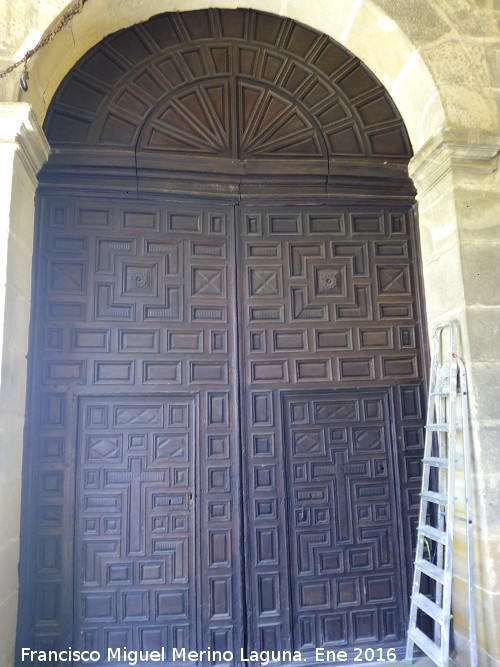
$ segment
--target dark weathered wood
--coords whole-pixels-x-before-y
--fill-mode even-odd
[[[164,15],[106,38],[77,64],[62,84],[50,108],[45,127],[54,150],[41,175],[38,210],[24,498],[19,645],[43,649],[124,647],[146,650],[179,647],[233,651],[248,650],[299,650],[311,658],[315,648],[391,647],[402,644],[412,529],[418,507],[422,419],[423,329],[412,187],[405,166],[411,151],[403,123],[387,93],[359,60],[323,35],[287,19],[248,10],[209,10]]]
[[[407,494],[418,478],[405,469],[421,441],[419,431],[422,366],[416,268],[413,261],[415,249],[412,211],[372,207],[332,207],[240,208],[240,319],[243,329],[241,355],[243,429],[248,473],[245,477],[248,523],[247,541],[250,641],[264,649],[276,649],[284,643],[312,655],[316,646],[392,645],[402,640],[404,632],[404,545],[400,538],[409,532]],[[371,395],[362,389],[379,388]],[[378,593],[369,591],[380,582]]]
[[[84,146],[136,152],[138,167],[155,156],[203,156],[208,160],[285,160],[296,168],[298,162],[337,157],[345,159],[368,158],[405,164],[411,154],[410,143],[401,118],[386,90],[356,57],[322,34],[288,19],[249,10],[212,10],[167,14],[109,36],[85,55],[63,81],[46,116],[45,129],[52,145],[59,148]]]
[[[32,474],[30,530],[27,540],[35,539],[25,569],[24,633],[36,633],[23,646],[59,645],[105,651],[109,644],[120,646],[206,646],[213,642],[234,652],[242,644],[239,488],[239,435],[236,401],[234,263],[232,209],[89,199],[45,198],[41,208],[39,257],[35,283],[37,287],[30,445]]]
[[[168,158],[152,157],[139,168],[132,166],[134,156],[103,152],[101,165],[95,153],[82,150],[69,151],[65,149],[53,154],[40,175],[43,192],[86,194],[90,196],[119,196],[123,198],[188,198],[200,201],[212,200],[228,204],[242,202],[248,205],[268,204],[283,205],[293,202],[299,205],[322,205],[336,202],[355,205],[364,202],[378,201],[382,204],[410,204],[414,202],[415,191],[408,178],[406,167],[401,165],[381,165],[373,162],[345,160],[332,162],[322,161],[290,163],[278,160],[254,160],[246,162],[237,160],[221,161],[187,158]]]
[[[326,207],[241,208],[235,221],[231,207],[45,196],[40,215],[30,443],[30,519],[22,599],[27,645],[93,647],[128,644],[152,649],[158,644],[202,647],[213,643],[237,653],[247,635],[250,647],[266,650],[289,647],[311,652],[313,646],[393,645],[402,639],[404,552],[409,553],[408,500],[418,480],[422,370],[413,217],[403,209]]]

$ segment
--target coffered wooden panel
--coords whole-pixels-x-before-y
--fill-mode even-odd
[[[19,644],[43,650],[68,647],[101,651],[121,647],[152,650],[178,648],[230,651],[239,665],[240,650],[298,650],[311,661],[317,648],[403,647],[411,547],[419,500],[425,369],[425,341],[414,190],[406,172],[411,149],[402,120],[385,89],[357,58],[326,36],[286,18],[254,11],[212,9],[164,14],[105,38],[81,59],[63,81],[47,113],[45,129],[53,150],[40,176],[35,262],[21,572]]]
[[[107,37],[80,60],[60,86],[46,119],[45,129],[52,146],[83,145],[125,149],[147,154],[165,152],[170,154],[215,156],[244,160],[255,158],[371,158],[405,162],[411,154],[409,140],[401,118],[385,89],[358,58],[324,35],[288,19],[250,10],[212,10],[166,14]]]

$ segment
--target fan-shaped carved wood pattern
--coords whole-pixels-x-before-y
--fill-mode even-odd
[[[51,105],[44,128],[53,147],[102,146],[148,154],[201,155],[244,160],[252,158],[369,158],[406,162],[411,154],[410,143],[401,118],[385,89],[357,58],[326,36],[286,18],[248,10],[219,10],[215,9],[162,15],[108,37],[86,54],[64,80]]]

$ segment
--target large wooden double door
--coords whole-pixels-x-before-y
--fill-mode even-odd
[[[418,478],[410,455],[419,447],[421,359],[412,211],[378,206],[261,208],[46,196],[40,206],[31,429],[28,492],[31,515],[27,540],[33,547],[25,562],[24,620],[34,631],[30,646],[84,648],[105,654],[109,648],[152,650],[180,648],[232,651],[237,662],[242,650],[298,650],[312,659],[316,648],[389,647],[401,645],[404,632],[405,566],[413,485]]]

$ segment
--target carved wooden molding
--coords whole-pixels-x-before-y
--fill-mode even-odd
[[[46,134],[55,149],[85,147],[132,155],[139,166],[173,158],[200,156],[214,160],[214,169],[224,159],[224,171],[235,173],[252,160],[316,162],[336,158],[407,163],[412,151],[403,121],[384,87],[355,56],[326,36],[286,18],[249,10],[211,10],[165,14],[109,36],[86,54],[65,78],[53,100],[45,122]]]

